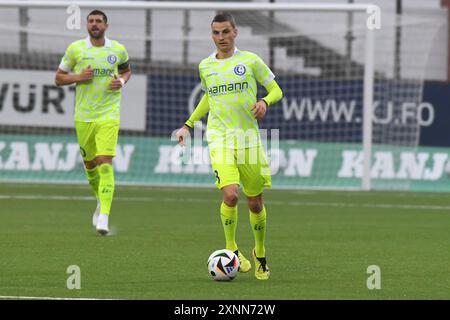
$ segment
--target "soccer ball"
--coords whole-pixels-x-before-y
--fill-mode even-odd
[[[209,257],[207,263],[209,273],[212,278],[217,281],[229,281],[234,279],[237,275],[239,271],[240,265],[239,258],[235,253],[230,250],[225,249],[221,249],[213,252]]]

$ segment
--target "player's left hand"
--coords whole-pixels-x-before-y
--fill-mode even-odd
[[[189,136],[190,132],[189,133],[189,128],[185,125],[179,129],[176,133],[176,137],[178,141],[178,143],[182,146],[184,146],[186,141],[187,136]]]
[[[123,79],[121,80],[122,79],[116,76],[118,75],[114,75],[114,78],[111,83],[110,88],[112,90],[118,90],[122,88],[123,86]]]
[[[258,119],[262,119],[265,115],[267,107],[266,103],[262,100],[258,100],[253,106],[251,110],[252,111],[254,116]]]

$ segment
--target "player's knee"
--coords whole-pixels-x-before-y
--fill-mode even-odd
[[[93,169],[95,168],[97,164],[95,160],[90,160],[92,161],[84,161],[85,168],[89,170]]]
[[[258,204],[251,204],[253,205],[249,205],[249,207],[250,211],[256,214],[260,213],[262,211],[263,207],[262,205]]]
[[[260,213],[263,209],[263,202],[261,197],[249,197],[248,200],[248,206],[250,211],[254,213]]]
[[[233,188],[231,189],[224,190],[224,195],[223,193],[224,199],[224,201],[227,206],[232,207],[236,206],[238,201],[238,193],[239,192]]]
[[[110,156],[98,156],[96,159],[97,166],[98,165],[100,165],[105,163],[108,164],[112,164],[112,158],[114,157]]]
[[[238,201],[238,196],[234,194],[227,194],[225,195],[224,196],[224,201],[227,206],[232,207],[236,206]]]

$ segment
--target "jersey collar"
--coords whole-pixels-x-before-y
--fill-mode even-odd
[[[236,46],[233,54],[231,57],[224,59],[217,59],[216,56],[218,52],[217,50],[209,56],[212,57],[214,59],[222,61],[225,61],[229,59],[233,58],[236,53],[240,52],[240,51]]]
[[[89,35],[85,40],[86,42],[86,47],[89,48],[93,47],[93,45],[90,40],[90,39]],[[104,47],[111,47],[111,42],[106,36],[105,39]]]

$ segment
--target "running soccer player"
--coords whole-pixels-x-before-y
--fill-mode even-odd
[[[223,201],[220,207],[220,213],[226,241],[226,248],[235,252],[240,259],[240,272],[249,272],[252,264],[244,257],[235,240],[236,226],[238,219],[237,207],[239,186],[242,180],[243,192],[247,198],[251,226],[256,244],[252,252],[255,264],[255,277],[260,280],[268,280],[270,273],[266,258],[265,244],[266,226],[266,210],[264,206],[262,194],[265,187],[271,187],[270,170],[263,150],[257,120],[263,118],[267,108],[282,99],[282,91],[274,79],[275,77],[260,57],[253,53],[239,50],[234,46],[238,31],[233,17],[227,13],[218,13],[211,22],[212,36],[217,51],[199,63],[199,70],[202,87],[205,93],[194,111],[184,125],[177,133],[178,142],[183,145],[189,132],[196,122],[209,112],[206,135],[209,149],[212,167],[216,177],[216,186],[223,191]],[[265,97],[257,101],[257,83],[263,85],[268,92]]]
[[[120,111],[121,89],[130,78],[131,72],[127,50],[119,42],[111,40],[105,37],[105,32],[108,28],[107,17],[102,11],[94,10],[87,17],[87,29],[89,36],[84,39],[73,42],[68,47],[56,73],[55,82],[57,86],[76,84],[75,121],[75,128],[82,157],[84,162],[87,179],[93,190],[97,199],[97,206],[93,216],[93,224],[99,234],[106,235],[109,231],[108,222],[114,191],[114,175],[112,160],[115,155],[120,123]]]

